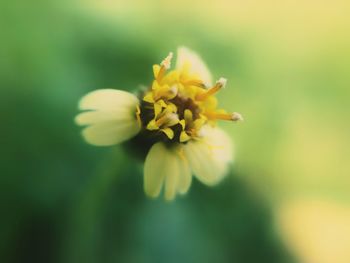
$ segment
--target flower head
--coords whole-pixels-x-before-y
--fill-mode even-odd
[[[144,188],[147,195],[156,198],[164,187],[165,199],[172,200],[178,194],[186,194],[191,184],[193,174],[202,182],[208,185],[215,185],[226,175],[229,164],[232,160],[232,150],[231,141],[224,131],[216,127],[216,121],[221,120],[235,121],[244,120],[239,113],[229,113],[222,109],[218,109],[218,102],[215,94],[226,86],[227,79],[221,78],[213,84],[209,70],[197,54],[184,47],[179,47],[175,69],[170,70],[173,54],[171,53],[159,64],[153,66],[154,79],[148,90],[138,97],[130,93],[121,90],[105,89],[94,91],[84,96],[81,100],[79,105],[80,109],[86,111],[76,117],[77,124],[88,126],[81,132],[88,143],[99,146],[105,146],[117,144],[135,137],[142,138],[142,144],[150,144],[144,167]]]

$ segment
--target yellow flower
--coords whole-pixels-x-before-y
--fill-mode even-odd
[[[239,113],[228,113],[224,110],[216,108],[218,103],[215,94],[226,85],[226,79],[220,78],[213,86],[211,75],[205,64],[197,54],[184,47],[179,47],[175,69],[170,70],[173,54],[171,53],[159,64],[153,66],[154,80],[147,91],[138,97],[130,93],[121,90],[105,89],[94,91],[84,96],[80,101],[79,108],[86,111],[76,117],[76,124],[87,126],[82,132],[83,136],[88,143],[99,146],[106,146],[120,143],[137,136],[153,143],[147,155],[144,167],[144,189],[146,194],[151,197],[158,197],[164,185],[165,200],[173,200],[177,194],[185,194],[191,185],[192,175],[205,184],[210,185],[215,185],[225,176],[233,155],[231,141],[224,131],[216,127],[216,120],[228,120],[235,121],[243,119]]]

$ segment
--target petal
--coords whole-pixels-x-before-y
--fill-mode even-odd
[[[100,123],[113,121],[120,122],[126,121],[134,119],[136,120],[136,108],[134,114],[130,113],[130,109],[126,108],[123,109],[117,110],[90,111],[84,112],[83,112],[77,115],[75,119],[76,124],[81,125],[90,125]],[[135,114],[135,117],[131,116]]]
[[[157,197],[161,190],[165,175],[166,168],[164,165],[163,159],[166,157],[165,154],[167,151],[162,143],[155,143],[152,147],[146,157],[144,168],[144,190],[147,195],[151,197]],[[162,161],[159,161],[159,158],[162,158]]]
[[[143,97],[143,101],[149,102],[150,103],[154,103],[153,92],[149,92]]]
[[[173,139],[174,137],[174,131],[170,128],[164,128],[166,129],[161,129],[161,130],[169,139]]]
[[[186,159],[183,157],[179,163],[179,170],[180,168],[178,183],[177,189],[180,194],[183,194],[187,193],[187,192],[190,187],[192,181],[192,177],[190,168]]]
[[[184,66],[189,65],[190,67],[190,73],[196,75],[203,81],[206,86],[210,87],[212,84],[212,79],[211,74],[206,65],[202,60],[198,54],[191,50],[185,47],[179,47],[177,53],[177,57],[176,68],[179,69],[183,68]]]
[[[191,139],[191,137],[185,132],[187,131],[182,131],[180,134],[180,139],[179,137],[180,142],[185,142]]]
[[[199,180],[208,185],[216,185],[226,174],[229,166],[228,165],[232,159],[232,146],[230,138],[221,130],[217,128],[211,128],[210,126],[203,128],[203,139],[196,141],[189,141],[184,147],[184,153],[194,174]]]
[[[160,104],[156,103],[154,105],[154,114],[155,118],[160,114],[162,110],[162,106]]]
[[[90,126],[86,128],[81,132],[83,136],[87,142],[93,145],[100,146],[108,146],[117,144],[127,140],[131,138],[137,134],[140,130],[140,126],[136,120],[115,120],[117,121],[112,121],[97,123]]]
[[[166,200],[170,201],[174,199],[176,195],[177,190],[177,186],[179,177],[179,170],[175,170],[178,169],[175,165],[176,165],[174,161],[172,164],[175,167],[171,170],[173,171],[168,171],[165,180],[165,188],[164,195]]]
[[[159,128],[159,127],[156,123],[155,119],[152,120],[147,124],[146,129],[151,130],[158,130]]]
[[[215,158],[215,162],[220,166],[223,173],[226,173],[228,169],[228,164],[232,162],[234,157],[234,153],[233,149],[232,140],[228,134],[224,131],[222,129],[210,127],[211,126],[205,126],[203,130],[201,131],[204,135],[206,139],[205,139],[207,144],[211,145],[213,153],[213,155]]]
[[[160,142],[153,145],[146,158],[144,169],[144,189],[146,194],[151,197],[155,197],[159,196],[163,183],[165,183],[165,200],[173,200],[177,192],[184,193],[188,190],[191,182],[190,176],[189,167],[185,159],[180,157],[179,150],[179,146],[168,148],[164,143]]]
[[[138,133],[141,127],[137,119],[137,114],[139,102],[135,96],[127,92],[118,90],[106,89],[91,92],[82,98],[79,105],[80,109],[91,110],[95,110],[81,113],[74,119],[78,125],[91,125],[82,131],[83,136],[88,143],[98,146],[105,146],[117,144],[129,139]]]
[[[189,141],[184,147],[185,155],[194,174],[199,180],[208,185],[212,185],[216,184],[219,180],[219,174],[213,161],[212,153],[207,145],[201,141],[195,141],[197,142]]]
[[[128,92],[120,90],[110,89],[103,89],[99,90],[93,91],[86,95],[80,100],[79,105],[80,110],[118,110],[122,108],[128,107],[135,106],[139,104],[138,98],[134,95]]]

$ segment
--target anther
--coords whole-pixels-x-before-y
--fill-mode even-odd
[[[167,70],[169,69],[171,65],[171,61],[173,56],[173,54],[171,51],[168,56],[159,64]]]
[[[219,85],[223,88],[226,86],[227,80],[228,79],[224,78],[221,77],[216,83],[216,85]]]
[[[243,121],[244,119],[240,113],[234,112],[231,117],[232,117],[232,120],[235,121]]]
[[[236,112],[232,113],[233,114],[225,113],[211,112],[210,114],[209,112],[205,115],[210,119],[224,120],[235,121],[242,121],[243,119],[242,115]]]
[[[171,61],[173,56],[173,54],[171,51],[168,56],[160,63],[161,67],[158,74],[157,79],[157,81],[160,81],[163,77],[166,71],[167,70],[169,69],[171,65]]]
[[[204,93],[201,94],[196,97],[197,100],[204,100],[210,96],[218,92],[220,89],[225,87],[227,82],[227,79],[223,78],[220,78],[213,87],[209,89]]]

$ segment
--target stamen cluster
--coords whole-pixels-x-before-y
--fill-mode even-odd
[[[153,66],[154,80],[149,90],[144,94],[142,99],[140,121],[146,130],[165,135],[168,140],[174,140],[183,143],[201,137],[201,128],[208,123],[214,125],[217,119],[234,121],[241,120],[241,116],[237,113],[230,114],[221,109],[217,109],[217,100],[215,94],[226,85],[226,79],[220,78],[213,87],[207,87],[199,77],[190,73],[189,69],[189,65],[182,68],[169,71],[172,57],[172,52],[160,64]]]

